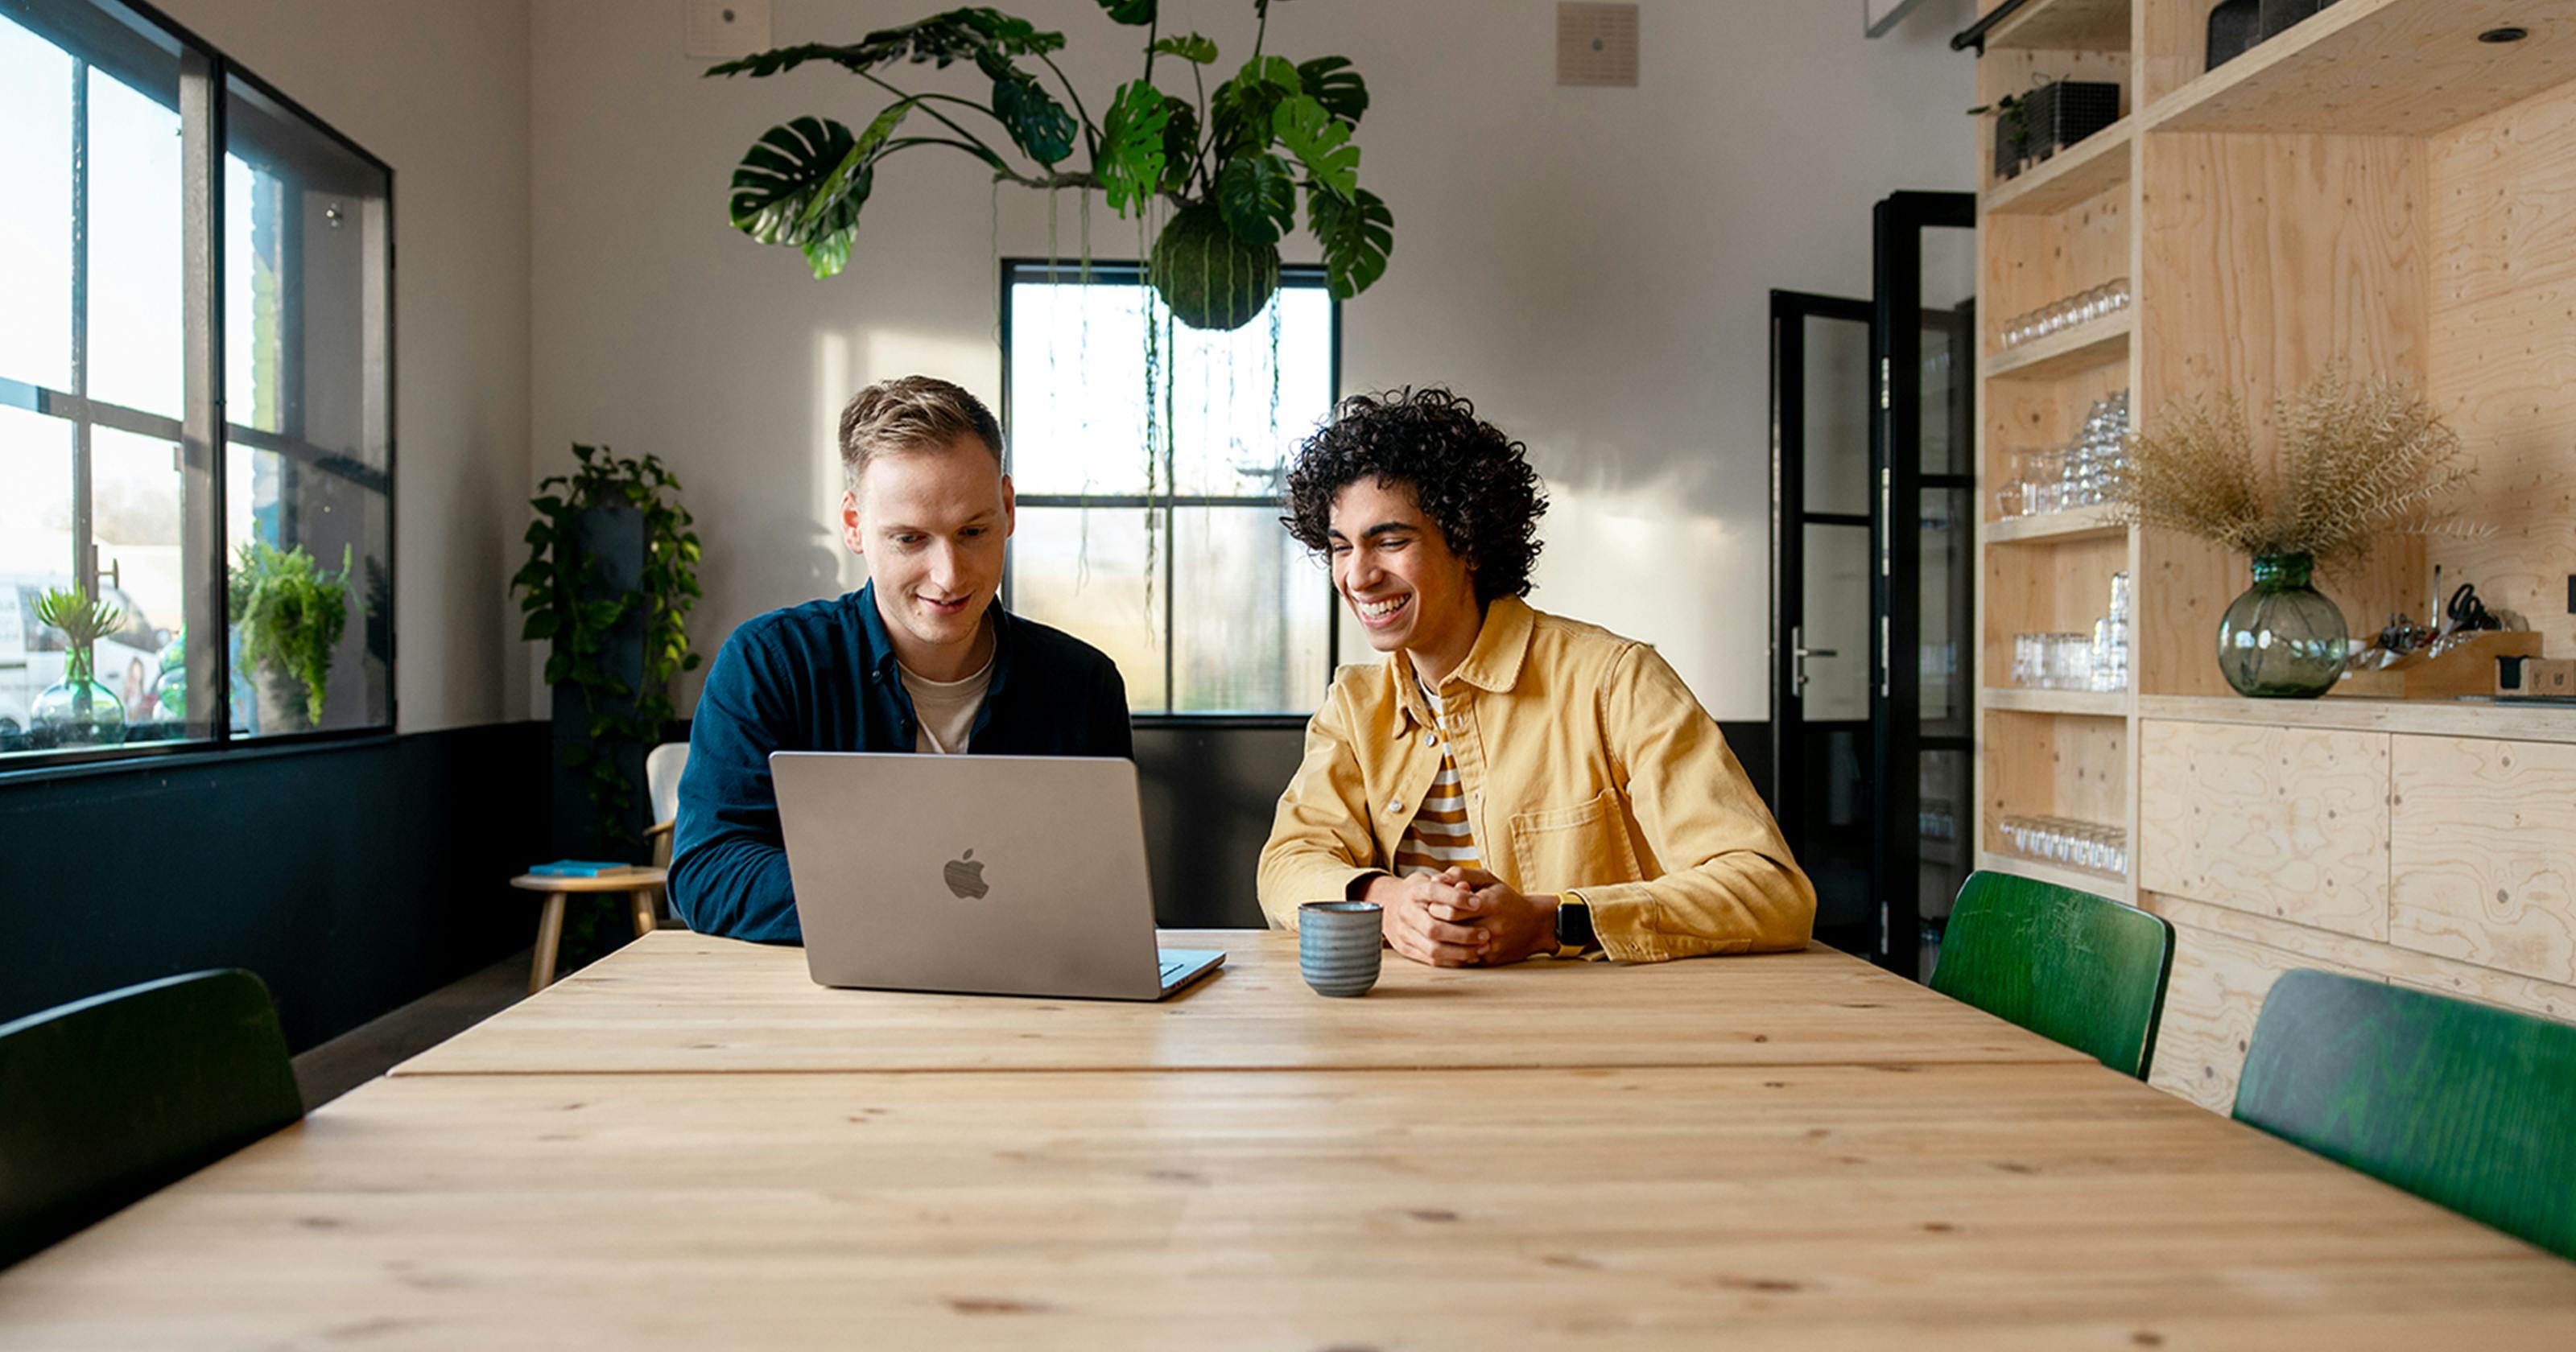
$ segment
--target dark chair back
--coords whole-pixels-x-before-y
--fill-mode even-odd
[[[2173,954],[2173,927],[2162,918],[2073,888],[2002,873],[1978,871],[1964,883],[1942,939],[1932,988],[2069,1047],[2088,1053],[2115,1069],[2145,1079],[2149,1071]]]
[[[2576,1027],[2404,987],[2311,970],[2284,973],[2268,994],[2250,1044],[2233,1111],[2236,1119],[2567,1258],[2576,1259]]]
[[[200,1167],[302,1117],[302,1104],[282,1034],[265,987],[246,970],[203,971],[132,986],[0,1025],[0,1267],[39,1250]]]

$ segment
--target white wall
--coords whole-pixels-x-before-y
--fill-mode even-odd
[[[1536,602],[1656,642],[1720,719],[1767,717],[1767,290],[1776,287],[1867,295],[1871,204],[1891,190],[1973,187],[1973,63],[1941,42],[1969,14],[1968,0],[1935,0],[1895,38],[1864,40],[1858,6],[1839,0],[1645,0],[1640,89],[1559,89],[1553,81],[1554,5],[1543,0],[1301,0],[1275,9],[1271,52],[1350,55],[1371,85],[1361,178],[1394,209],[1398,242],[1386,280],[1345,308],[1345,389],[1448,381],[1529,446],[1554,496]],[[1048,252],[1045,199],[1011,188],[995,214],[989,177],[962,157],[909,152],[882,168],[849,271],[816,284],[792,252],[753,245],[724,222],[724,184],[742,151],[769,125],[809,111],[859,125],[885,101],[871,85],[825,65],[762,81],[708,81],[681,51],[679,6],[614,0],[536,0],[533,24],[533,475],[559,471],[576,439],[658,454],[679,472],[708,548],[697,646],[708,653],[748,615],[855,585],[862,575],[825,528],[838,477],[831,428],[839,403],[866,382],[919,369],[997,394],[994,255]],[[1133,73],[1132,40],[1086,0],[1026,0],[1004,7],[1069,34],[1064,67],[1093,102]],[[936,8],[919,0],[776,0],[774,42],[845,41]],[[1220,43],[1229,68],[1249,52],[1250,6],[1237,0],[1166,0],[1167,30],[1197,28]],[[1133,256],[1133,227],[1094,211],[1094,248],[1101,257]],[[1073,203],[1065,201],[1061,242],[1073,248]]]
[[[393,166],[395,172],[398,700],[403,732],[528,718],[528,657],[505,593],[527,517],[529,386],[529,10],[523,0],[161,0],[162,10]]]

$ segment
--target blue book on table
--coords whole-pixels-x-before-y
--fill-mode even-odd
[[[626,862],[564,859],[531,867],[528,871],[532,876],[547,877],[595,877],[637,871],[639,866]]]

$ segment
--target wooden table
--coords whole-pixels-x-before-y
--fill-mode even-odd
[[[533,953],[530,989],[532,996],[553,983],[567,896],[573,894],[626,893],[629,910],[638,938],[654,933],[658,925],[656,894],[667,884],[666,869],[639,866],[619,873],[591,876],[518,875],[510,880],[511,887],[541,894],[544,899]]]
[[[1166,931],[1165,946],[1226,949],[1224,969],[1163,1004],[1027,999],[842,990],[812,984],[801,948],[747,944],[678,930],[649,935],[505,1013],[396,1067],[395,1075],[493,1072],[1481,1068],[1997,1061],[2095,1064],[2089,1058],[1831,949],[1625,967],[1599,962],[1536,962],[1498,969],[1434,969],[1389,957],[1378,987],[1360,1000],[1322,1000],[1302,985],[1293,936],[1265,931]]]
[[[1917,1033],[1912,1000],[1875,1002],[1886,1029],[1845,1062],[1395,1071],[1438,1048],[1492,1042],[1567,1056],[1526,1007],[1468,994],[1455,1022],[1427,995],[1381,1002],[1435,1016],[1259,1045],[1347,1051],[1414,1043],[1403,1059],[1356,1050],[1357,1069],[406,1074],[387,1078],[0,1275],[0,1344],[14,1349],[176,1347],[556,1348],[600,1347],[1759,1348],[2565,1348],[2576,1345],[2576,1267],[2097,1066],[2013,1046],[2024,1034]],[[1621,976],[1659,982],[1684,1024],[1801,1026],[1875,981],[1826,954],[1775,966],[1810,979],[1805,997],[1734,959],[1548,974],[1618,1002]],[[514,1055],[574,1047],[588,977],[642,1008],[703,998],[666,981],[711,941],[669,934],[641,942],[486,1026],[487,1033],[555,1011]],[[1333,1019],[1380,1002],[1264,997],[1247,980],[1232,997],[1264,1012],[1220,1021],[1212,986],[1168,1022],[1173,1043],[1218,1042],[1269,1021]],[[1078,1024],[1150,1007],[987,1001]],[[1479,975],[1390,970],[1391,990],[1443,990]],[[1244,976],[1275,958],[1274,939],[1232,934]],[[1081,1061],[1148,1043],[1100,1036],[1067,1042]],[[872,1049],[890,1027],[875,1017],[837,1025]],[[1965,1058],[1961,1038],[2009,1055]],[[1250,1059],[1202,1049],[1182,1063]],[[754,1061],[780,1044],[740,1037]],[[1606,1053],[1620,1029],[1594,1023]]]

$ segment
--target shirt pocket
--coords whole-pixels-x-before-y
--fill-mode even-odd
[[[1518,874],[1518,889],[1526,894],[1545,895],[1571,888],[1639,880],[1640,876],[1617,790],[1606,789],[1596,797],[1577,805],[1515,814],[1509,818],[1512,858]]]

